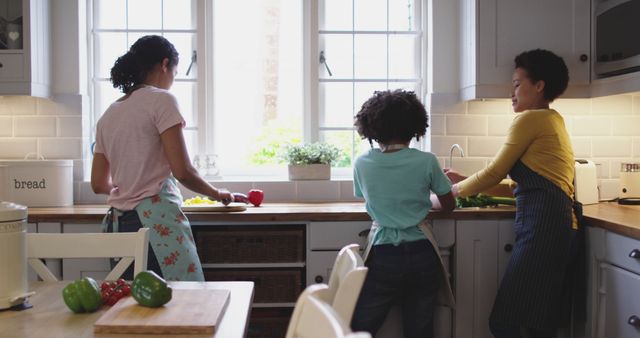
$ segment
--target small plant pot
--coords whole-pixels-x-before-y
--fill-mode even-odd
[[[309,165],[288,165],[288,172],[289,180],[330,180],[330,168],[331,168],[329,164],[313,164]]]

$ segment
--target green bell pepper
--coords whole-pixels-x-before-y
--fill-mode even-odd
[[[142,271],[136,275],[132,283],[131,294],[133,297],[140,305],[148,307],[159,307],[170,301],[172,297],[172,289],[165,280],[152,271]]]
[[[62,292],[64,302],[73,313],[93,312],[99,309],[102,303],[100,288],[97,282],[93,279],[89,277],[85,277],[83,278],[72,282],[65,287]]]

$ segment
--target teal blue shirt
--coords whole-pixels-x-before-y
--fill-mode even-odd
[[[405,148],[395,152],[383,153],[378,149],[372,149],[357,158],[354,167],[354,194],[359,197],[364,197],[368,214],[381,226],[378,232],[374,235],[373,244],[396,244],[419,240],[426,238],[417,226],[428,214],[431,208],[430,195],[431,191],[437,195],[443,195],[451,191],[451,183],[443,172],[435,155],[431,153],[409,148]]]

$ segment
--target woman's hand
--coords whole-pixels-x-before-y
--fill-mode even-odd
[[[218,189],[218,193],[216,198],[215,196],[214,199],[220,200],[224,205],[228,205],[229,204],[235,200],[233,194],[228,191],[229,190],[223,189]]]
[[[462,175],[456,171],[450,168],[446,168],[443,170],[445,174],[449,179],[451,182],[455,184],[467,178],[467,177]]]

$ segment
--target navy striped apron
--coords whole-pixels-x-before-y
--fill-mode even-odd
[[[573,200],[557,186],[547,179],[536,173],[518,160],[509,174],[518,184],[515,193],[517,205],[514,227],[516,237],[512,255],[497,294],[490,319],[492,322],[515,325],[522,327],[540,329],[551,329],[561,326],[567,308],[562,304],[568,278],[567,271],[570,263],[575,256],[572,247],[577,231],[572,228]]]

